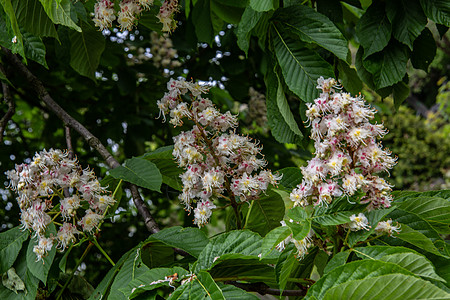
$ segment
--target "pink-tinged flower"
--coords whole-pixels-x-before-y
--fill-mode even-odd
[[[212,209],[215,209],[216,207],[213,203],[207,200],[208,201],[204,201],[198,202],[197,206],[194,210],[194,224],[198,225],[200,227],[207,223],[212,214]]]
[[[368,220],[364,214],[362,213],[360,213],[356,216],[355,214],[350,216],[350,222],[346,224],[348,228],[352,231],[357,231],[362,229],[366,230],[370,230],[371,225],[370,227],[368,221]]]
[[[375,229],[378,233],[387,233],[390,237],[395,231],[395,233],[399,233],[401,231],[400,227],[401,228],[400,224],[397,223],[397,225],[392,225],[392,219],[387,220],[389,221],[385,221],[379,222]]]
[[[178,10],[178,0],[165,0],[160,9],[159,14],[156,16],[163,25],[162,31],[166,32],[170,32],[174,30],[176,27],[176,22],[174,19],[174,15]]]
[[[83,230],[83,231],[90,232],[97,228],[99,223],[103,217],[100,215],[88,209],[85,216],[78,222],[78,225],[82,226]]]
[[[112,26],[112,22],[116,19],[114,7],[114,3],[110,1],[106,0],[100,0],[95,4],[94,9],[94,18],[93,20],[95,24],[95,26],[100,27],[100,31],[108,28]]]
[[[57,248],[59,248],[63,250],[69,245],[75,242],[76,240],[75,234],[79,234],[82,232],[79,232],[75,226],[69,223],[63,223],[63,224],[60,228],[57,234],[56,239],[58,242]]]
[[[54,240],[55,239],[51,238],[40,237],[39,240],[38,244],[33,247],[33,251],[36,255],[37,259],[36,261],[39,261],[43,259],[46,255],[52,249]]]

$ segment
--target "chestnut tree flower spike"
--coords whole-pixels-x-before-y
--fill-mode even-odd
[[[226,199],[236,212],[238,227],[240,227],[237,207],[239,203],[251,201],[265,192],[270,184],[275,185],[282,176],[274,175],[270,170],[262,170],[266,163],[261,154],[262,147],[248,137],[237,134],[234,130],[238,126],[237,118],[229,112],[223,114],[216,109],[208,98],[201,97],[208,91],[208,87],[182,79],[178,80],[171,79],[167,85],[168,91],[161,100],[157,102],[163,121],[169,114],[169,123],[175,126],[181,126],[185,120],[190,120],[193,125],[192,130],[183,132],[174,138],[174,147],[173,154],[179,165],[186,170],[181,176],[183,186],[183,190],[179,198],[189,212],[195,204],[194,215],[194,223],[200,227],[207,223],[215,206],[212,201],[219,198]],[[186,102],[184,98],[190,98],[191,102]]]

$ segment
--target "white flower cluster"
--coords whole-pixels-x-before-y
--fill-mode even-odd
[[[101,187],[93,172],[88,169],[82,170],[75,159],[70,159],[66,152],[52,149],[48,151],[44,150],[36,154],[30,164],[16,165],[15,169],[5,173],[10,181],[9,187],[18,194],[17,200],[21,211],[21,222],[24,229],[33,231],[40,242],[33,248],[38,260],[42,259],[52,248],[55,242],[62,251],[72,243],[76,241],[75,235],[83,233],[81,231],[92,233],[102,219],[104,211],[115,201],[112,197],[106,194],[105,188]],[[61,225],[56,236],[45,237],[47,226],[53,222]],[[54,222],[57,216],[61,216],[62,222],[58,223]],[[84,216],[79,219],[78,214],[84,211]],[[54,206],[55,199],[59,199],[58,203]]]
[[[174,138],[175,143],[173,153],[179,165],[187,170],[181,175],[183,186],[183,191],[179,198],[185,205],[187,210],[191,212],[191,204],[197,202],[197,206],[194,210],[195,224],[202,226],[207,222],[216,206],[213,204],[212,197],[222,197],[233,203],[253,200],[268,188],[269,184],[275,185],[281,177],[275,176],[268,170],[257,171],[267,164],[260,153],[261,148],[258,144],[251,141],[249,137],[238,135],[233,130],[237,125],[237,118],[229,112],[222,114],[215,108],[210,100],[201,96],[209,88],[188,81],[171,79],[168,83],[168,91],[157,104],[164,119],[166,114],[170,115],[170,123],[176,126],[182,125],[185,118],[194,122],[193,130],[183,132]],[[192,99],[192,103],[188,104],[181,97],[188,93]]]
[[[377,138],[382,138],[387,132],[381,124],[373,124],[368,122],[374,118],[375,111],[360,97],[353,97],[346,93],[338,92],[337,82],[333,79],[325,79],[320,77],[317,88],[323,90],[319,98],[315,99],[314,103],[308,103],[308,109],[306,113],[311,127],[311,137],[315,142],[315,157],[309,161],[307,167],[302,167],[303,181],[292,192],[290,197],[296,206],[317,205],[326,205],[332,202],[333,197],[339,197],[343,195],[352,196],[358,191],[363,192],[361,203],[369,203],[369,209],[374,209],[382,207],[389,207],[392,200],[391,187],[385,180],[375,175],[381,171],[389,171],[396,163],[396,159],[392,158],[389,151],[383,150],[381,144],[376,143]]]
[[[153,4],[154,0],[121,0],[120,5],[119,3],[120,10],[117,14],[114,8],[114,2],[109,0],[97,0],[94,9],[94,16],[93,20],[96,26],[103,30],[112,26],[112,22],[117,19],[121,30],[131,30],[135,25],[143,10],[149,10]],[[178,0],[166,0],[163,4],[158,15],[157,16],[163,25],[163,31],[169,32],[176,28],[176,23],[173,18],[174,13],[177,11],[178,5]]]

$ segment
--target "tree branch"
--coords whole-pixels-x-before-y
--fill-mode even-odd
[[[85,127],[66,112],[62,107],[57,104],[49,94],[40,80],[32,74],[16,55],[12,54],[10,50],[2,47],[4,53],[7,60],[14,66],[16,71],[22,75],[27,80],[30,85],[37,93],[39,97],[52,112],[54,113],[63,121],[64,125],[73,129],[77,132],[88,142],[89,146],[96,150],[103,158],[112,169],[121,165],[100,141],[97,137],[96,137]],[[136,185],[130,184],[130,188],[135,206],[137,207],[139,212],[144,219],[145,224],[147,228],[151,233],[155,233],[159,231],[159,228],[142,199],[139,193]]]
[[[227,281],[229,282],[225,282],[225,284],[230,284],[235,286],[246,291],[256,292],[262,295],[269,294],[269,295],[286,296],[305,296],[306,294],[306,287],[305,290],[283,290],[282,292],[278,289],[271,288],[264,283],[241,283],[233,281]]]
[[[6,113],[2,118],[0,121],[0,143],[3,143],[3,135],[7,125],[8,121],[11,119],[15,112],[15,104],[11,96],[9,88],[9,85],[3,82],[2,83],[2,87],[3,97],[5,102],[8,106],[8,109]],[[5,73],[3,68],[4,67],[0,65],[0,70],[4,73]]]

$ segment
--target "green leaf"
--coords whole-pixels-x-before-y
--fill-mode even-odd
[[[267,234],[264,238],[262,242],[261,250],[262,252],[262,257],[264,257],[268,254],[280,243],[284,240],[291,234],[291,229],[287,226],[282,226],[275,228],[268,233]]]
[[[39,0],[22,0],[18,1],[14,1],[13,4],[14,8],[17,18],[19,24],[28,32],[38,37],[45,37],[43,36],[58,38],[57,32],[53,23],[47,15],[44,9]]]
[[[134,248],[126,259],[115,277],[113,282],[110,288],[108,299],[126,299],[125,295],[118,289],[127,287],[130,282],[135,279],[139,277],[150,270],[142,261],[140,253],[141,249],[142,248],[138,247]]]
[[[344,283],[329,290],[323,297],[324,300],[341,299],[366,299],[370,300],[375,299],[388,299],[392,300],[415,299],[444,299],[450,297],[448,293],[429,282],[416,277],[400,274],[390,274],[388,275],[381,276],[374,278],[351,281]],[[401,287],[401,291],[399,291],[399,287]]]
[[[158,12],[159,14],[159,9],[151,9],[150,11],[146,11],[142,13],[142,14],[139,18],[139,24],[140,24],[146,27],[151,30],[155,31],[160,34],[162,34],[162,28],[163,24],[161,23],[157,17]]]
[[[160,187],[162,182],[162,177],[158,169],[155,164],[147,160],[140,158],[131,158],[133,159],[126,160],[124,166],[120,166],[115,168],[110,171],[110,175],[115,178],[122,179],[126,181],[148,189],[156,191],[160,191]]]
[[[360,261],[354,261],[333,269],[311,286],[305,298],[306,299],[313,297],[318,299],[322,299],[327,291],[346,282],[354,282],[361,279],[374,279],[386,274],[399,273],[409,275],[413,275],[412,273],[393,263],[378,261],[380,260],[364,260]],[[335,299],[364,299],[362,298],[338,298]]]
[[[198,258],[198,262],[196,266],[196,270],[208,270],[220,256],[227,254],[238,254],[241,256],[253,256],[259,260],[258,256],[261,252],[261,248],[262,238],[256,233],[246,230],[241,230],[237,231],[232,231],[221,234],[213,238],[200,254]]]
[[[333,69],[328,63],[315,52],[305,47],[299,42],[288,37],[284,37],[276,27],[274,27],[274,44],[275,52],[283,74],[285,82],[291,90],[305,102],[311,102],[318,96],[317,83],[317,79],[321,76],[326,78],[330,77],[334,77]]]
[[[237,24],[239,23],[244,10],[245,9],[221,3],[219,2],[221,1],[213,0],[210,3],[212,12],[216,14],[219,18],[227,23],[233,24]]]
[[[25,54],[27,58],[31,59],[39,63],[48,69],[48,66],[45,58],[46,50],[44,43],[43,43],[41,38],[35,36],[27,32],[23,32],[23,41],[25,50]]]
[[[218,283],[218,285],[221,289],[225,299],[230,300],[258,300],[259,298],[255,295],[248,293],[243,290],[236,287],[232,285],[225,285],[221,283]]]
[[[155,268],[164,266],[170,264],[174,261],[174,249],[170,246],[158,241],[149,242],[142,245],[140,253],[141,259],[149,268]]]
[[[398,207],[403,210],[407,212],[415,215],[419,217],[427,222],[435,229],[439,232],[443,234],[448,234],[450,229],[450,202],[444,199],[437,197],[417,197],[417,198],[402,202]]]
[[[39,241],[36,237],[35,239],[31,239],[28,245],[27,254],[26,253],[27,266],[31,273],[45,284],[56,253],[56,246],[55,244],[48,253],[42,260],[38,261],[36,255],[33,251],[34,246],[38,244]],[[55,225],[52,223],[49,224],[45,236],[48,237],[51,235],[56,236],[57,233]]]
[[[151,269],[143,273],[138,277],[133,280],[125,287],[120,288],[121,291],[127,298],[132,299],[144,292],[158,288],[162,286],[169,286],[169,281],[165,280],[168,276],[172,277],[176,274],[175,281],[179,281],[185,276],[189,274],[188,271],[180,267],[174,267],[172,268],[157,268]]]
[[[249,6],[248,6],[243,13],[240,21],[237,28],[236,32],[237,40],[237,44],[241,50],[243,50],[247,57],[248,52],[251,34],[252,29],[253,29],[261,18],[263,14],[262,12],[258,12],[254,10]]]
[[[19,226],[18,226],[4,232],[0,233],[0,274],[5,272],[12,266],[16,259],[22,247],[23,242],[27,239],[29,235],[29,231],[22,231]]]
[[[274,228],[279,226],[280,222],[283,218],[285,213],[284,202],[280,195],[272,190],[269,190],[266,194],[259,198],[252,201],[248,211],[244,228],[249,229],[260,234],[261,236],[265,236],[268,232]]]
[[[307,6],[303,5],[294,5],[283,9],[278,10],[274,18],[274,22],[281,23],[283,28],[296,34],[304,42],[311,43],[315,43],[331,52],[341,59],[346,60],[348,52],[347,41],[337,27],[327,17]]]
[[[228,5],[228,6],[244,8],[247,7],[249,0],[214,0],[214,1],[223,5]]]
[[[95,72],[99,64],[100,57],[105,47],[105,40],[101,32],[86,23],[82,22],[81,28],[83,29],[81,33],[71,31],[69,36],[71,44],[70,55],[71,55],[70,64],[72,68],[80,74],[95,80]]]
[[[437,255],[442,256],[442,255],[438,250],[433,242],[422,233],[418,231],[413,229],[405,224],[401,224],[401,232],[395,236],[399,239],[409,243],[419,248],[429,252]]]
[[[364,50],[362,46],[360,46],[356,54],[355,61],[355,65],[357,73],[359,77],[364,83],[368,85],[368,87],[374,90],[375,90],[375,86],[373,80],[373,76],[364,66],[363,62]]]
[[[398,1],[390,1],[386,2],[386,13],[392,24],[392,32],[394,37],[399,41],[406,45],[412,50],[414,41],[425,27],[427,23],[427,19],[420,5],[419,0],[402,0]]]
[[[364,50],[364,54],[363,59],[374,53],[379,52],[387,46],[391,35],[391,25],[387,16],[383,2],[375,2],[369,7],[356,26],[356,34]]]
[[[334,212],[324,213],[313,216],[312,220],[314,222],[324,226],[331,226],[343,224],[350,222],[350,216],[354,214],[358,214],[360,212],[358,211],[337,211],[339,212]]]
[[[355,252],[357,256],[363,259],[377,259],[383,261],[391,262],[396,264],[419,276],[445,282],[446,281],[436,274],[433,264],[424,256],[411,249],[403,247],[381,246],[371,246],[367,247],[356,248]]]
[[[54,0],[39,0],[48,16],[55,24],[60,24],[66,26],[79,32],[83,30],[76,24],[77,20],[75,11],[72,2],[69,0],[62,0],[58,3]]]
[[[269,72],[267,79],[266,77],[267,95],[266,100],[268,121],[272,134],[278,142],[283,143],[290,143],[299,144],[301,141],[303,136],[295,133],[291,128],[295,128],[295,124],[288,125],[285,118],[283,116],[278,105],[278,101],[282,103],[284,99],[278,100],[279,96],[284,98],[284,94],[282,95],[280,91],[280,84],[278,79],[275,73]],[[283,113],[287,116],[290,112],[290,110]]]
[[[209,242],[209,240],[206,236],[204,232],[197,228],[187,227],[189,228],[183,228],[180,226],[176,226],[174,227],[166,228],[155,234],[151,235],[147,241],[152,240],[158,240],[170,246],[182,249],[195,257],[199,256],[201,252]]]
[[[395,41],[389,44],[382,52],[373,54],[365,59],[363,63],[369,72],[373,74],[373,80],[376,89],[379,89],[390,86],[402,80],[402,79],[406,73],[406,64],[409,58],[407,48]]]
[[[39,279],[34,276],[30,271],[27,266],[27,257],[26,253],[28,247],[23,247],[20,252],[18,258],[15,262],[13,266],[16,272],[16,273],[25,284],[25,291],[19,291],[16,293],[6,287],[0,283],[0,299],[4,299],[35,300],[39,284]]]
[[[444,25],[448,27],[450,26],[450,3],[446,0],[420,0],[423,9],[428,18],[437,23]]]
[[[423,256],[415,253],[399,253],[383,256],[380,260],[394,263],[406,269],[419,276],[435,280],[441,281],[445,283],[445,280],[437,275],[431,262]]]
[[[278,1],[274,0],[250,0],[250,7],[254,10],[258,12],[260,12],[269,11],[277,8],[278,6]]]
[[[324,270],[324,274],[326,274],[338,267],[345,265],[345,264],[347,261],[350,254],[350,251],[343,251],[345,252],[340,252],[333,256],[327,264]]]
[[[1,17],[5,19],[3,21],[7,25],[2,29],[7,31],[6,37],[6,44],[2,40],[2,45],[10,49],[14,53],[19,53],[22,57],[26,58],[24,51],[23,38],[21,33],[19,27],[15,13],[12,5],[11,0],[0,0],[0,4],[2,5],[5,15]]]
[[[279,183],[284,187],[288,189],[292,189],[302,182],[303,175],[302,174],[300,169],[296,167],[287,167],[289,168],[284,168],[277,171],[282,175],[282,177]]]
[[[202,287],[207,295],[212,299],[225,300],[225,298],[221,290],[217,285],[214,280],[208,272],[204,271],[200,271],[197,275],[197,278]]]
[[[347,63],[341,60],[340,60],[338,64],[339,78],[342,84],[346,90],[352,94],[356,95],[360,92],[362,91],[363,86],[361,81],[355,69],[350,67]]]
[[[286,220],[286,225],[291,229],[293,238],[298,241],[303,240],[309,233],[311,229],[311,220],[307,219],[302,221],[296,222],[290,222],[290,220]]]
[[[280,288],[280,292],[284,290],[294,268],[298,263],[297,259],[294,254],[295,250],[295,247],[294,250],[289,251],[285,252],[283,250],[282,256],[281,254],[280,259],[276,266],[277,272],[277,280]],[[286,258],[282,261],[281,259],[282,257]]]
[[[205,42],[212,45],[214,37],[214,33],[212,21],[211,19],[210,2],[209,0],[198,0],[196,4],[192,13],[192,20],[194,24],[196,34],[199,42]]]
[[[152,162],[157,166],[162,176],[162,182],[177,190],[182,191],[182,184],[179,175],[184,171],[180,168],[179,168],[173,158],[172,152],[173,150],[173,146],[165,146],[167,147],[162,147],[152,152],[146,153],[141,157]]]
[[[415,69],[416,68],[421,69],[428,72],[428,67],[433,60],[436,54],[436,42],[431,32],[428,28],[425,28],[420,35],[414,42],[412,55],[411,57],[411,61]]]
[[[293,219],[293,221],[302,221],[306,220],[309,216],[308,212],[302,207],[298,206],[290,209],[287,213],[287,217],[291,219]]]

